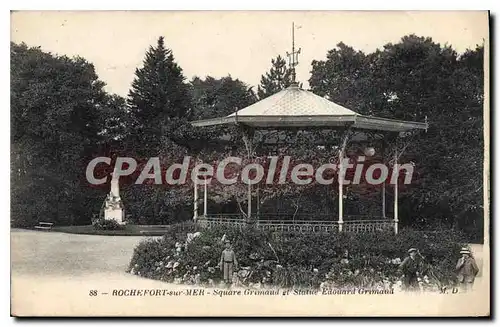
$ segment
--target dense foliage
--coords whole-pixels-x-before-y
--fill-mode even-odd
[[[187,146],[189,134],[182,127],[188,127],[187,123],[192,117],[192,111],[189,93],[189,88],[181,69],[174,60],[173,51],[165,47],[163,37],[159,37],[156,47],[150,47],[146,53],[142,68],[136,69],[135,77],[130,90],[128,101],[130,107],[129,134],[131,146],[129,150],[138,155],[150,156],[155,155],[169,154],[169,149],[165,149],[165,145],[173,142]]]
[[[263,99],[276,93],[289,86],[292,82],[292,73],[291,69],[287,67],[286,60],[280,56],[276,58],[271,60],[272,66],[268,72],[261,76],[261,82],[259,86],[257,92],[259,99]]]
[[[430,128],[405,150],[403,161],[415,161],[420,181],[401,195],[401,218],[403,223],[424,226],[443,224],[467,229],[472,234],[483,229],[483,184],[482,180],[483,166],[483,61],[484,47],[478,47],[459,55],[449,46],[442,46],[431,39],[412,35],[403,37],[399,43],[386,45],[381,49],[367,55],[342,43],[329,52],[325,61],[314,61],[310,81],[311,90],[317,94],[326,96],[331,100],[363,114],[398,119],[421,121],[428,119]],[[482,235],[474,235],[477,239],[482,239]]]
[[[125,228],[126,227],[120,224],[115,220],[113,219],[108,219],[98,218],[100,219],[95,219],[92,223],[93,226],[95,230],[108,231],[120,230],[124,230]]]
[[[105,93],[103,89],[104,83],[98,79],[92,64],[80,57],[72,58],[45,53],[38,48],[29,48],[24,44],[11,44],[11,194],[11,210],[13,225],[18,226],[31,227],[39,221],[51,221],[57,224],[89,224],[93,214],[99,211],[102,202],[103,194],[87,185],[84,174],[87,163],[107,141],[99,133],[105,130],[105,118],[115,110],[112,105],[116,100]]]
[[[443,285],[451,285],[455,283],[454,269],[464,235],[447,230],[431,232],[422,232],[407,230],[398,235],[378,233],[358,234],[296,234],[266,233],[250,227],[241,229],[233,228],[214,228],[189,234],[178,230],[167,233],[163,238],[146,240],[136,247],[129,268],[129,272],[145,277],[172,282],[217,285],[221,279],[221,272],[216,269],[223,247],[223,238],[231,240],[240,266],[238,281],[244,285],[266,284],[283,287],[369,287],[395,287],[400,279],[401,273],[398,269],[400,263],[406,257],[408,248],[415,247],[419,249],[426,262],[421,276],[426,288],[435,289]]]

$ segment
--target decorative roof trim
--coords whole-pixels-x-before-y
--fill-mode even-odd
[[[242,124],[257,128],[263,128],[310,127],[341,127],[349,125],[353,128],[358,129],[397,132],[402,132],[415,129],[427,130],[429,124],[419,122],[398,120],[359,115],[355,115],[333,115],[329,116],[325,115],[305,116],[247,116],[241,115],[201,120],[191,122],[192,126],[201,127],[228,124]]]

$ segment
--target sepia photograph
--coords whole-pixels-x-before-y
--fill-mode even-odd
[[[10,17],[10,221],[11,317],[490,317],[490,20],[489,11],[12,11]]]

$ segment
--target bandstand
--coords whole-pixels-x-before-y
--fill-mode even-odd
[[[381,150],[383,160],[399,172],[398,160],[406,147],[421,130],[427,131],[428,121],[422,122],[406,121],[362,115],[358,113],[301,88],[295,81],[296,52],[293,48],[291,57],[292,79],[293,83],[287,88],[277,93],[227,116],[190,122],[194,126],[200,128],[211,126],[234,125],[240,132],[249,158],[255,154],[255,138],[257,133],[297,130],[307,131],[320,129],[329,133],[336,144],[335,149],[338,166],[336,200],[338,207],[337,215],[325,220],[297,220],[283,219],[279,216],[262,218],[258,213],[252,212],[252,186],[248,184],[246,214],[225,215],[207,212],[207,185],[200,185],[204,188],[203,214],[198,214],[198,184],[194,188],[194,218],[201,226],[229,225],[243,225],[251,223],[263,230],[283,231],[340,232],[367,232],[392,230],[398,234],[398,183],[393,183],[393,217],[388,217],[386,210],[385,183],[381,188],[381,214],[377,216],[354,216],[344,215],[344,191],[342,165],[348,144],[353,143],[373,151],[375,143],[379,152]]]

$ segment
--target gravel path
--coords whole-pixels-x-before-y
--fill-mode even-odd
[[[124,272],[128,265],[132,256],[134,247],[146,237],[136,236],[105,236],[83,235],[53,232],[23,231],[13,231],[11,235],[11,266],[13,274],[36,276],[69,276],[86,275],[95,273]]]

